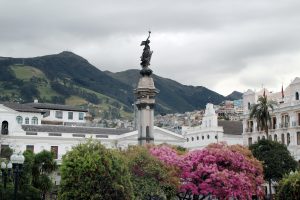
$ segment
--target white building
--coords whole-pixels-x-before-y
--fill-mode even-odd
[[[262,138],[266,137],[264,132],[258,129],[256,120],[250,119],[249,114],[251,105],[257,103],[258,97],[263,95],[264,91],[268,98],[271,99],[279,103],[271,113],[271,122],[269,132],[269,138],[273,140],[278,141],[286,145],[296,160],[300,161],[300,102],[299,98],[300,88],[300,78],[296,77],[291,83],[284,91],[273,93],[263,89],[262,91],[256,92],[249,90],[243,94],[243,141],[244,145],[250,145],[256,142]]]
[[[230,145],[237,144],[243,144],[242,135],[242,121],[228,121],[222,120],[218,121],[218,116],[212,104],[208,103],[206,106],[205,114],[204,114],[201,125],[196,127],[187,127],[189,128],[183,127],[182,131],[184,136],[186,140],[184,146],[189,149],[196,149],[203,148],[212,143],[225,142]]]
[[[45,106],[43,106],[43,110],[39,110],[29,106],[32,104],[5,103],[0,105],[1,140],[1,148],[9,147],[21,152],[29,149],[36,153],[45,150],[53,151],[59,164],[63,155],[75,145],[90,138],[98,140],[108,148],[126,148],[130,145],[138,145],[138,131],[131,131],[128,129],[124,129],[104,128],[83,126],[83,123],[78,124],[77,118],[72,120],[68,119],[66,124],[64,120],[60,119],[63,125],[53,125],[58,120],[55,116],[51,118],[47,115],[43,117]],[[185,142],[183,136],[154,126],[153,131],[155,136],[154,140],[154,144],[168,143],[175,145],[181,145]],[[76,108],[69,106],[51,104],[51,107],[48,113],[56,113],[52,110],[63,110],[63,113],[70,113],[68,112],[78,113],[82,112],[86,114],[83,109],[76,110]],[[21,115],[22,119],[30,118],[29,123],[25,123],[23,119],[22,124],[20,118]],[[38,119],[38,123],[30,123],[33,117]]]

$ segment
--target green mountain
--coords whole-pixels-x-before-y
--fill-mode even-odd
[[[163,109],[167,111],[175,111],[179,112],[190,111],[197,109],[204,108],[208,102],[215,104],[219,104],[227,98],[219,94],[204,87],[200,86],[187,86],[179,83],[173,80],[161,77],[154,74],[153,77],[156,88],[161,92],[157,96],[156,101],[158,104],[158,109]],[[138,70],[131,69],[121,72],[114,73],[106,71],[105,72],[112,77],[124,83],[129,85],[133,88],[137,87],[138,80],[140,76]]]
[[[225,99],[232,100],[242,99],[243,93],[237,91],[233,91],[232,93],[225,97],[227,98]]]
[[[7,101],[30,102],[37,98],[40,102],[63,103],[74,105],[89,106],[90,112],[95,107],[93,115],[98,116],[100,112],[103,117],[118,117],[118,115],[130,115],[134,101],[133,90],[136,86],[139,78],[139,70],[129,70],[122,72],[114,73],[106,71],[104,72],[92,65],[85,59],[71,52],[66,51],[58,54],[29,58],[20,58],[0,57],[0,101]],[[210,102],[216,104],[220,103],[227,98],[219,94],[204,87],[198,86],[197,87],[184,85],[172,80],[153,75],[156,87],[161,91],[157,96],[157,103],[156,110],[158,113],[169,112],[180,112],[189,111],[205,107],[206,103]]]

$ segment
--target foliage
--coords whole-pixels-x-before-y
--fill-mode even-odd
[[[128,169],[121,157],[118,153],[107,149],[102,145],[100,143],[89,140],[87,143],[79,144],[66,154],[63,157],[61,168],[61,185],[59,193],[59,198],[62,199],[97,199],[114,200],[116,199],[129,200],[133,199],[133,190]]]
[[[146,147],[137,146],[133,146],[128,149],[124,154],[126,157],[131,175],[131,179],[133,186],[134,190],[135,198],[139,200],[159,198],[166,198],[170,199],[176,195],[177,188],[179,185],[179,179],[174,172],[175,172],[172,168],[165,165],[159,160],[151,155]]]
[[[18,200],[40,200],[40,194],[39,190],[30,185],[26,185],[18,190],[17,197]],[[13,199],[14,191],[14,185],[11,183],[9,183],[6,189],[4,189],[2,184],[0,184],[0,188],[1,194],[0,199],[7,200]]]
[[[39,153],[35,155],[33,164],[32,169],[32,185],[37,188],[41,191],[43,196],[45,196],[47,192],[49,192],[53,186],[53,184],[50,178],[49,177],[53,171],[54,172],[57,168],[57,166],[55,161],[53,152],[49,152],[49,151],[44,150]]]
[[[271,116],[269,110],[271,109],[273,112],[274,107],[277,103],[275,101],[267,99],[267,96],[260,96],[258,99],[257,104],[252,105],[251,107],[250,114],[250,118],[255,118],[257,121],[258,127],[265,131],[267,137],[268,139],[268,127],[271,123]]]
[[[298,164],[291,155],[289,151],[286,146],[275,141],[272,141],[263,139],[250,146],[250,149],[255,157],[263,163],[264,175],[265,180],[269,182],[269,191],[272,191],[271,188],[272,181],[279,181],[283,176],[291,171],[293,171],[297,168]],[[272,198],[272,193],[270,193],[270,198]]]
[[[13,150],[9,147],[2,147],[1,150],[1,158],[4,158],[9,159],[12,154],[13,154]]]
[[[218,198],[223,199],[233,198],[242,199],[250,199],[254,195],[262,196],[262,188],[263,180],[261,164],[254,159],[249,152],[241,146],[237,147],[228,146],[224,144],[214,144],[202,150],[195,150],[182,155],[176,155],[176,151],[175,151],[169,147],[157,147],[151,153],[168,165],[174,165],[180,169],[181,186],[178,195],[179,199],[203,199],[208,196],[213,195]]]
[[[298,172],[292,172],[288,175],[287,175],[279,182],[278,186],[277,199],[279,200],[283,199],[288,200],[299,200],[300,198],[300,171],[296,171]]]
[[[265,180],[268,180],[279,181],[283,176],[291,171],[293,171],[297,168],[298,164],[291,155],[289,151],[285,145],[274,141],[270,141],[265,139],[263,139],[249,147],[255,157],[263,163],[264,174]]]

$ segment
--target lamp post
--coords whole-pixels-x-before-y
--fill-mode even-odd
[[[4,189],[6,189],[7,181],[8,177],[10,176],[12,167],[12,163],[10,161],[7,165],[5,162],[1,162],[1,165],[2,179]]]
[[[18,189],[19,179],[20,174],[22,171],[23,164],[25,160],[25,157],[21,154],[15,154],[11,155],[10,159],[12,164],[14,176],[14,200],[17,200],[17,193]]]

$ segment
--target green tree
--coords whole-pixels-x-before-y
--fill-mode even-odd
[[[131,146],[128,150],[124,152],[124,156],[126,157],[131,175],[131,179],[133,186],[136,200],[168,199],[175,197],[180,183],[177,172],[174,168],[168,167],[155,157],[151,155],[146,147],[140,146]]]
[[[42,199],[45,199],[46,195],[51,189],[53,186],[53,184],[50,178],[51,173],[55,171],[57,169],[57,165],[54,159],[54,155],[53,152],[52,152],[44,150],[34,156],[34,159],[32,169],[32,185],[36,188],[40,190],[42,194]]]
[[[299,200],[300,198],[300,173],[298,170],[297,172],[293,172],[288,175],[287,175],[279,182],[278,187],[278,191],[276,196],[278,200],[284,199],[287,200]]]
[[[272,181],[278,181],[286,174],[290,172],[295,170],[298,166],[298,164],[291,155],[286,146],[277,142],[264,139],[263,139],[250,146],[250,149],[255,157],[263,163],[264,174],[264,178],[269,184],[269,188],[271,192],[271,185]],[[271,196],[272,198],[272,192],[271,194],[270,192]]]
[[[263,95],[265,96],[260,96],[258,99],[257,104],[252,105],[251,107],[250,114],[250,118],[255,118],[259,127],[263,130],[265,131],[267,138],[269,138],[268,135],[269,127],[268,127],[271,123],[271,116],[269,110],[272,110],[273,112],[274,107],[277,103],[275,101],[267,99],[267,96]]]
[[[107,149],[102,145],[100,143],[89,140],[87,143],[79,144],[66,154],[63,157],[61,168],[61,182],[59,194],[59,198],[63,200],[75,199],[80,200],[84,200],[88,199],[95,200],[105,200],[133,200],[133,192],[132,185],[130,181],[130,175],[127,167],[119,152]]]

